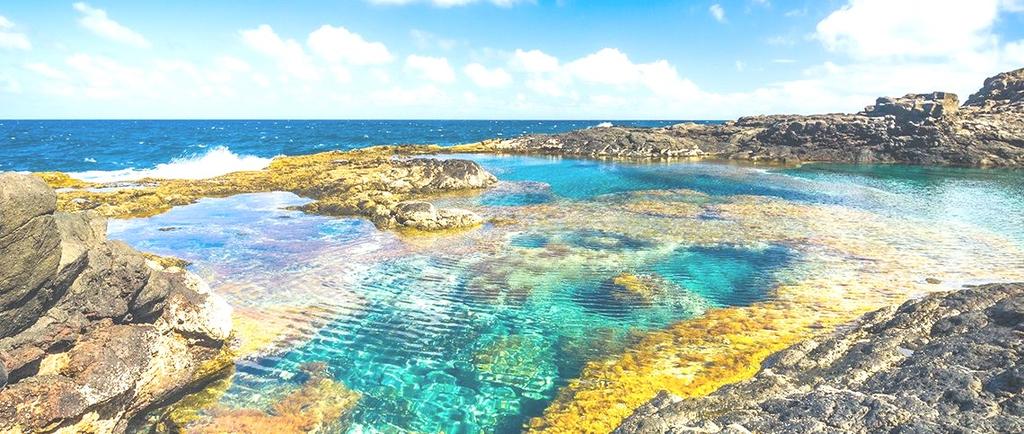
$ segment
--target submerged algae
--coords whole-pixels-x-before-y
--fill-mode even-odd
[[[126,189],[116,185],[94,185],[81,182],[60,173],[48,173],[43,177],[55,187],[75,187],[59,192],[58,208],[65,211],[95,210],[108,217],[145,217],[163,213],[175,206],[190,204],[207,197],[224,197],[242,193],[286,191],[317,200],[301,208],[317,214],[366,217],[382,228],[405,226],[407,218],[400,212],[400,205],[419,204],[407,201],[438,193],[485,188],[497,182],[493,176],[473,161],[412,158],[439,149],[425,146],[406,146],[402,147],[375,147],[344,152],[336,151],[300,156],[276,157],[265,170],[236,172],[214,178],[193,180],[175,179],[144,179]],[[410,226],[421,229],[446,229],[478,225],[482,220],[459,209],[435,211],[433,221],[417,220]]]

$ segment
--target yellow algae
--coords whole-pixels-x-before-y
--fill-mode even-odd
[[[331,429],[344,422],[344,417],[351,412],[361,398],[360,394],[349,389],[342,384],[326,377],[323,364],[318,363],[313,367],[304,367],[310,375],[309,379],[299,388],[287,394],[268,408],[234,408],[223,406],[215,406],[204,411],[210,415],[188,425],[187,431],[194,433],[282,433],[280,434],[319,432]]]
[[[87,188],[93,185],[93,184],[74,178],[67,174],[62,172],[36,172],[35,175],[43,179],[44,182],[53,189],[75,188]]]
[[[393,208],[403,200],[451,191],[481,189],[496,182],[494,177],[474,163],[458,160],[437,160],[400,158],[420,155],[438,149],[430,146],[407,146],[403,147],[376,147],[344,152],[335,151],[309,155],[276,157],[265,170],[236,172],[208,179],[143,179],[129,189],[111,185],[109,190],[72,189],[58,193],[58,209],[65,211],[95,210],[106,216],[119,218],[151,216],[162,213],[175,206],[190,204],[202,198],[227,196],[244,193],[286,191],[317,200],[305,207],[306,211],[330,215],[354,215],[367,217],[383,228],[395,226]],[[54,182],[61,182],[61,174],[46,174]]]
[[[643,300],[651,300],[664,291],[665,282],[651,275],[640,275],[624,272],[612,277],[611,283],[624,289],[627,294],[638,297]]]
[[[839,206],[803,204],[768,198],[742,196],[708,207],[722,217],[723,221],[647,217],[642,223],[622,219],[621,212],[587,209],[588,228],[618,228],[637,235],[657,236],[663,240],[683,239],[695,244],[750,243],[783,243],[801,252],[800,262],[782,271],[769,300],[748,306],[715,309],[698,318],[682,321],[663,331],[650,334],[617,357],[588,363],[579,377],[562,389],[543,415],[530,421],[529,428],[535,432],[610,432],[631,412],[663,390],[685,397],[705,395],[724,385],[754,376],[765,357],[800,340],[828,330],[873,309],[898,303],[917,294],[983,281],[1024,279],[1024,269],[1012,265],[1022,263],[1024,252],[1008,239],[968,226],[955,231]],[[634,283],[629,276],[616,279],[627,285]],[[557,219],[551,225],[568,225]],[[997,250],[1001,255],[985,254]]]

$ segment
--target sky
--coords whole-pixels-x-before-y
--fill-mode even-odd
[[[729,119],[750,114],[848,112],[859,110],[881,96],[940,90],[956,92],[964,99],[990,75],[1024,66],[1024,0],[753,0],[719,1],[489,0],[177,1],[173,2],[6,0],[0,1],[0,118],[89,118],[462,119]]]

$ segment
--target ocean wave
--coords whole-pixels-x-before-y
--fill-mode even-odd
[[[210,178],[233,172],[242,171],[260,170],[266,168],[273,159],[248,155],[237,155],[225,146],[217,146],[209,149],[205,154],[176,158],[166,163],[161,163],[152,168],[144,169],[131,168],[118,170],[104,171],[99,170],[70,173],[74,177],[88,182],[103,183],[129,181],[147,178],[178,179],[201,179]]]
[[[590,128],[608,128],[613,127],[613,124],[610,122],[602,122]]]

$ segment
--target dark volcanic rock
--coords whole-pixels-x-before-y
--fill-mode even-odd
[[[122,243],[106,240],[106,220],[93,212],[70,214],[54,212],[55,195],[43,182],[32,176],[0,173],[0,333],[0,432],[122,432],[133,415],[230,364],[230,352],[224,344],[230,330],[230,307],[210,292],[198,278],[176,267],[165,267]]]
[[[865,315],[849,329],[799,343],[768,358],[757,375],[749,380],[722,388],[707,397],[683,400],[664,393],[640,408],[617,429],[617,433],[754,432],[904,433],[915,432],[1024,432],[1024,283],[986,285],[943,294],[935,294]]]
[[[959,108],[957,96],[951,93],[910,94],[897,98],[879,98],[875,104],[856,114],[792,115],[753,116],[722,124],[682,124],[664,128],[592,128],[554,135],[529,135],[508,140],[483,142],[481,150],[501,152],[557,154],[598,157],[656,158],[677,157],[719,158],[792,163],[798,162],[897,163],[935,165],[1024,167],[1024,68],[987,79],[983,88]]]

